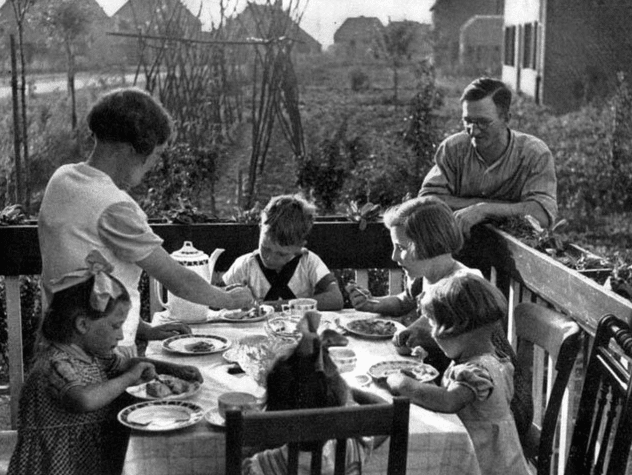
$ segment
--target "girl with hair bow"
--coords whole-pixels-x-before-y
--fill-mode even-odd
[[[181,379],[203,381],[199,371],[193,366],[182,366],[139,358],[131,358],[114,350],[123,336],[122,327],[130,308],[130,295],[120,281],[111,275],[113,268],[98,251],[92,251],[86,258],[87,267],[70,273],[51,283],[53,299],[40,328],[39,343],[34,363],[21,392],[18,421],[18,442],[10,462],[8,473],[14,475],[62,474],[66,475],[101,474],[121,474],[129,432],[117,420],[116,415],[125,402],[123,397],[126,388],[154,379],[158,373],[170,374]]]

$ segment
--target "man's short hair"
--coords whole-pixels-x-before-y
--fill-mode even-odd
[[[451,209],[446,203],[437,197],[431,196],[425,196],[409,200],[386,211],[383,219],[386,227],[390,229],[401,225],[406,236],[412,241],[416,257],[421,260],[433,258],[440,255],[456,253],[463,247],[464,238]]]
[[[266,232],[271,239],[282,246],[290,246],[303,245],[313,226],[316,211],[316,207],[299,195],[282,195],[273,197],[261,213],[261,231]]]
[[[490,97],[496,106],[500,115],[508,119],[509,115],[512,97],[511,91],[506,84],[499,80],[487,77],[482,77],[473,81],[465,88],[460,100],[461,102],[468,101],[477,101],[485,98]]]

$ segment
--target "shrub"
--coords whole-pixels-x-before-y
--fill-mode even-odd
[[[370,87],[370,81],[369,77],[367,73],[360,69],[353,69],[350,74],[350,86],[352,91],[356,92],[368,90]]]

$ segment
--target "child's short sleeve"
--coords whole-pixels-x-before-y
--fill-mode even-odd
[[[494,388],[494,383],[491,375],[487,369],[479,365],[471,363],[466,363],[457,365],[448,370],[446,377],[448,385],[457,384],[467,387],[473,391],[477,400],[482,401],[487,399],[491,394]]]
[[[50,361],[50,371],[48,378],[50,387],[54,394],[60,400],[68,390],[73,387],[83,385],[83,375],[79,368],[68,358],[56,358]]]

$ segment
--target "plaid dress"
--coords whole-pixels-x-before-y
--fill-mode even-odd
[[[60,403],[70,387],[100,383],[109,379],[117,372],[123,362],[118,356],[105,361],[88,355],[75,345],[55,345],[44,352],[38,359],[28,377],[20,395],[18,423],[18,441],[10,462],[8,474],[39,475],[54,475],[121,474],[129,431],[117,421],[116,416],[119,406],[116,402],[95,411],[83,413],[72,412]]]

